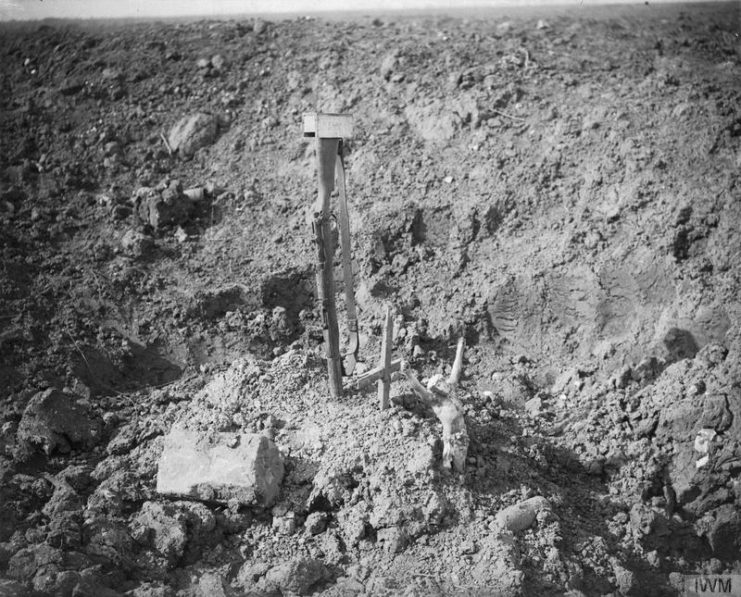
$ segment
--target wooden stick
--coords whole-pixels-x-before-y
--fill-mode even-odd
[[[386,369],[383,365],[378,365],[378,366],[366,372],[359,376],[348,385],[348,387],[353,387],[357,389],[362,389],[382,378]],[[390,373],[392,373],[400,370],[401,364],[401,359],[393,359],[388,368]]]
[[[501,116],[514,120],[522,122],[525,122],[525,119],[505,113],[501,111],[494,109],[491,111]]]
[[[315,215],[315,231],[321,253],[316,273],[318,299],[322,308],[323,326],[330,393],[333,398],[342,396],[342,373],[340,356],[339,333],[335,300],[335,285],[333,264],[336,245],[332,232],[330,198],[334,185],[335,164],[339,141],[339,138],[323,138],[316,136],[316,153],[318,181],[317,211]]]
[[[458,341],[457,346],[455,359],[447,382],[452,385],[457,385],[460,379],[462,368],[463,355],[465,344],[465,339],[461,336]]]
[[[167,150],[169,155],[171,156],[173,155],[173,151],[164,133],[160,132],[160,137],[164,144]]]
[[[390,387],[391,381],[390,376],[391,372],[390,368],[391,364],[393,328],[393,322],[391,309],[387,306],[382,340],[381,359],[382,374],[378,381],[378,395],[379,403],[381,410],[389,408]]]

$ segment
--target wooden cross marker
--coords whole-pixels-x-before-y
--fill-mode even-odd
[[[391,379],[391,374],[401,369],[401,359],[392,359],[393,319],[391,308],[387,308],[385,315],[383,331],[381,352],[378,366],[357,377],[351,385],[356,389],[361,389],[365,388],[374,382],[378,381],[378,393],[379,405],[381,409],[386,409],[389,405],[389,399]]]

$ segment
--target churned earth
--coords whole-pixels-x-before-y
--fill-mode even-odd
[[[0,596],[176,597],[266,595],[679,595],[684,574],[741,573],[741,57],[738,5],[713,3],[469,14],[161,22],[4,24],[0,32],[0,423]],[[314,147],[301,136],[301,114],[315,110],[354,114],[356,135],[344,144],[362,348],[359,371],[377,365],[385,307],[394,309],[394,352],[423,377],[449,372],[459,335],[467,340],[459,392],[471,441],[464,475],[441,469],[441,425],[400,376],[393,379],[391,409],[379,410],[374,387],[329,397],[314,285],[315,250],[307,218],[316,194]],[[157,491],[164,451],[176,430],[238,446],[257,433],[279,450],[277,498],[224,499],[206,483],[195,500]]]

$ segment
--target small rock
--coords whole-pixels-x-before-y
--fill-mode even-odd
[[[497,34],[502,35],[509,33],[512,29],[512,23],[509,21],[504,21],[497,24],[496,27]]]
[[[549,26],[548,22],[542,19],[539,19],[536,25],[536,29],[540,30],[544,29],[549,28]]]
[[[253,31],[255,35],[259,35],[263,33],[267,30],[267,22],[263,19],[259,18],[255,18],[253,22]]]
[[[441,525],[452,508],[449,503],[439,495],[434,493],[429,496],[423,510],[423,517],[426,524],[432,527]]]
[[[651,567],[655,569],[659,569],[661,565],[661,557],[656,549],[646,553],[646,560]]]
[[[134,257],[142,257],[154,248],[154,242],[151,237],[138,230],[130,229],[125,233],[121,239],[121,246],[126,253]]]
[[[181,156],[190,157],[199,149],[212,144],[217,138],[219,131],[219,120],[216,116],[204,113],[198,113],[184,117],[173,126],[168,136],[168,143],[171,149],[178,152]]]
[[[131,590],[126,593],[126,597],[175,597],[175,591],[169,587],[156,583],[146,582]]]
[[[389,80],[395,69],[397,65],[397,51],[392,51],[386,55],[383,59],[379,68],[379,73],[385,80]]]
[[[167,187],[160,192],[154,188],[144,187],[137,189],[132,198],[132,202],[141,221],[150,225],[156,230],[162,226],[174,224],[182,224],[188,219],[193,209],[194,203],[183,191],[178,181],[171,181]]]
[[[734,415],[729,408],[729,405],[733,404],[726,395],[722,394],[716,395],[705,395],[702,414],[699,423],[703,428],[712,429],[719,433],[723,433],[731,426],[734,419]]]
[[[119,69],[115,68],[106,68],[101,73],[104,80],[110,81],[118,81],[122,80],[124,76],[123,72]]]
[[[325,565],[319,560],[308,558],[299,558],[277,566],[269,570],[265,576],[265,585],[275,588],[285,593],[303,595],[308,595],[318,583],[328,578],[328,571]]]
[[[365,592],[365,586],[363,583],[356,579],[348,577],[339,577],[334,585],[340,592],[340,594],[350,597],[361,594]]]
[[[121,148],[120,144],[116,141],[111,141],[105,144],[104,151],[105,156],[117,155],[121,153]]]
[[[222,55],[218,54],[212,57],[210,61],[211,66],[217,70],[223,70],[226,64],[226,61]]]
[[[679,572],[670,572],[668,576],[668,584],[672,587],[679,591],[684,591],[684,581],[685,575]]]
[[[617,563],[613,563],[612,568],[616,579],[615,583],[621,595],[628,595],[632,594],[632,590],[635,582],[634,573]]]
[[[638,503],[632,506],[629,514],[630,520],[630,528],[634,536],[639,538],[651,534],[654,530],[657,523],[657,516],[655,512],[642,504]]]
[[[532,417],[536,417],[540,414],[542,407],[542,399],[536,396],[526,402],[524,406],[527,413]]]
[[[538,515],[541,511],[550,510],[550,505],[544,496],[535,496],[501,510],[495,517],[495,521],[499,527],[510,531],[514,533],[527,529],[535,522]]]
[[[201,500],[227,503],[232,499],[242,504],[269,507],[277,498],[284,472],[282,457],[274,443],[264,435],[242,434],[238,445],[230,449],[228,445],[234,434],[224,433],[215,434],[211,439],[195,432],[176,427],[165,438],[164,449],[159,462],[157,477],[157,491],[161,494],[195,498]]]
[[[180,226],[178,226],[175,232],[175,238],[180,245],[188,240],[188,235],[186,231]]]
[[[703,380],[698,380],[689,387],[688,395],[693,396],[698,396],[706,392],[707,386]]]
[[[67,512],[74,512],[82,508],[82,501],[79,495],[72,487],[64,483],[60,483],[55,489],[51,499],[44,505],[42,511],[47,517],[52,518],[59,516]]]
[[[615,222],[619,220],[621,213],[619,205],[610,205],[606,210],[604,214],[605,220],[609,223]],[[593,119],[585,122],[585,126],[587,126],[592,129],[599,128],[600,122]]]
[[[611,377],[610,382],[611,386],[617,389],[622,389],[626,388],[631,381],[633,377],[631,367],[626,365],[620,369]]]
[[[600,231],[589,230],[584,238],[584,244],[585,248],[591,250],[596,248],[599,243],[602,239],[602,235],[598,232]]]
[[[14,581],[0,579],[0,594],[4,597],[28,597],[29,593],[24,585]]]
[[[228,587],[228,582],[222,574],[211,572],[205,572],[198,580],[196,585],[191,589],[193,597],[228,597],[234,594]]]
[[[478,553],[478,548],[474,540],[470,538],[466,538],[459,546],[459,551],[461,555],[472,555]]]
[[[306,517],[305,526],[306,531],[312,535],[317,535],[325,531],[327,527],[327,514],[324,512],[313,512]]]
[[[199,69],[203,69],[204,70],[208,69],[211,65],[211,61],[208,58],[202,57],[197,60],[196,65]]]
[[[270,569],[270,566],[266,563],[247,560],[240,569],[235,580],[235,584],[244,591],[252,595],[258,587],[257,585]]]
[[[405,531],[398,527],[391,527],[378,530],[377,535],[377,541],[381,543],[388,554],[395,554],[401,552],[409,542],[409,537]]]
[[[632,372],[632,376],[635,381],[646,382],[653,380],[661,371],[662,367],[662,363],[654,356],[649,356],[643,358],[635,367]]]
[[[140,512],[135,519],[132,535],[140,543],[149,544],[173,565],[177,563],[183,555],[187,541],[187,536],[185,522],[172,504],[164,504],[149,501],[144,503]]]
[[[703,428],[699,430],[694,442],[694,450],[702,454],[707,454],[712,443],[717,434],[714,429]]]
[[[568,392],[574,381],[579,379],[578,370],[575,368],[570,368],[561,373],[556,379],[550,391],[552,395],[556,396]]]
[[[17,456],[29,455],[34,448],[41,448],[48,457],[54,452],[68,453],[73,446],[80,446],[86,449],[91,449],[101,439],[103,427],[102,419],[93,414],[72,395],[64,393],[56,389],[49,389],[35,395],[27,405],[19,425],[17,435],[18,441]]]
[[[359,504],[351,508],[346,508],[340,511],[337,515],[337,523],[340,531],[346,544],[351,546],[356,545],[359,541],[365,537],[366,527],[368,520],[368,516],[362,509]]]
[[[730,504],[724,504],[717,509],[715,513],[715,519],[708,533],[707,537],[714,554],[719,558],[729,562],[737,560],[741,557],[741,515],[736,507]]]
[[[728,354],[728,349],[721,345],[713,344],[709,344],[700,349],[700,350],[695,356],[695,360],[705,365],[706,367],[711,368],[717,366],[725,360]]]
[[[44,543],[40,543],[20,550],[8,561],[7,576],[11,578],[23,582],[29,582],[35,577],[44,572],[53,574],[58,572],[63,562],[63,555],[61,551]]]
[[[277,534],[287,536],[292,535],[296,532],[297,526],[295,512],[288,512],[280,516],[273,516],[272,527],[276,532]]]

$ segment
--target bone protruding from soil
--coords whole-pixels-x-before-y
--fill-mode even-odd
[[[442,463],[444,468],[454,470],[461,473],[465,472],[465,467],[469,443],[469,439],[465,422],[462,405],[457,397],[457,388],[461,373],[464,348],[464,339],[460,338],[458,342],[455,360],[447,382],[443,381],[440,375],[435,375],[429,380],[427,389],[420,383],[416,376],[410,369],[406,361],[401,362],[401,371],[407,379],[416,395],[429,405],[443,426],[443,452]]]

